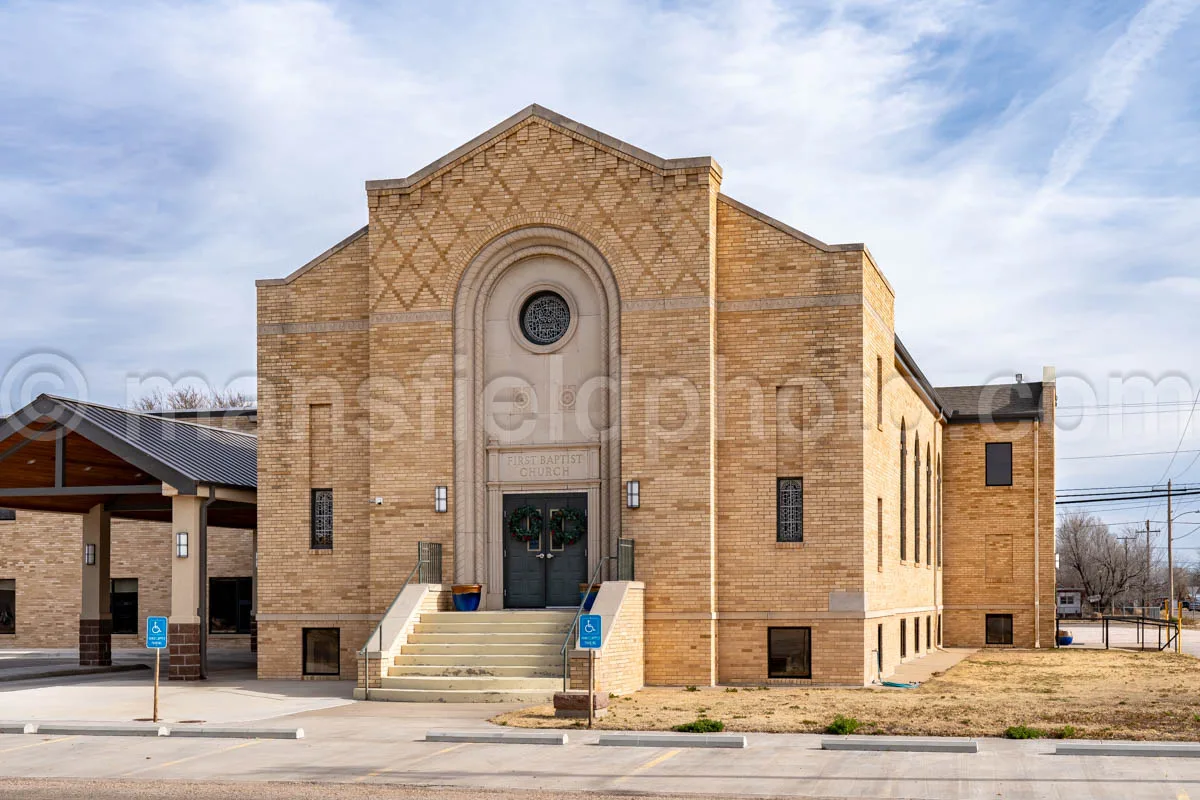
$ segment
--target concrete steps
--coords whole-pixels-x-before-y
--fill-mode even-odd
[[[422,614],[407,640],[385,670],[381,688],[369,691],[370,699],[405,702],[492,702],[535,703],[548,702],[561,687],[561,645],[574,617],[574,611],[528,611],[438,612]]]

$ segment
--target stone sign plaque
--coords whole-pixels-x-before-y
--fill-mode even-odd
[[[506,483],[565,483],[595,480],[599,478],[599,468],[598,451],[594,449],[521,449],[490,452],[491,480]]]

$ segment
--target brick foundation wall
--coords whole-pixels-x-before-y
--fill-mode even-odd
[[[112,619],[100,619],[90,620],[80,619],[78,623],[79,627],[78,642],[80,666],[110,666],[112,662]]]
[[[193,681],[201,679],[200,655],[200,625],[196,623],[168,623],[168,680]]]

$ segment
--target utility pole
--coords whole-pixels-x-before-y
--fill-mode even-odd
[[[1170,621],[1175,602],[1173,560],[1173,525],[1172,502],[1172,481],[1168,479],[1167,490],[1167,538],[1168,560],[1168,584],[1169,588],[1167,605],[1168,615],[1168,622]]]

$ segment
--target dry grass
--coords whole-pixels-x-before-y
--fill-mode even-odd
[[[718,687],[690,691],[679,688],[651,688],[610,701],[609,714],[596,725],[603,729],[664,730],[702,716],[723,721],[727,731],[820,733],[838,713],[865,723],[859,733],[902,735],[1001,736],[1008,726],[1027,725],[1055,734],[1065,726],[1074,726],[1076,738],[1200,741],[1200,661],[1191,656],[1162,653],[1082,650],[988,651],[977,653],[916,689],[833,689]],[[570,722],[554,718],[552,706],[537,706],[498,716],[494,722],[517,727],[570,727]]]

